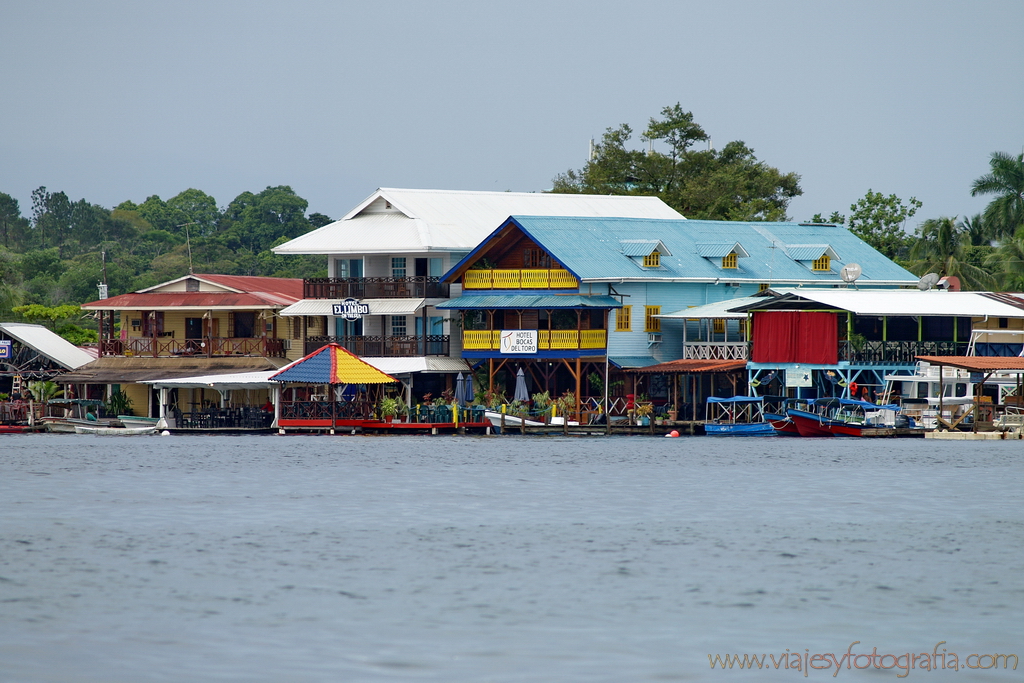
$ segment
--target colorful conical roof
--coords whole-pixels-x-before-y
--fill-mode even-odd
[[[296,361],[269,377],[274,381],[318,384],[379,384],[397,382],[396,379],[369,364],[339,345],[331,343]]]

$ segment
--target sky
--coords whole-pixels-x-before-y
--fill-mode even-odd
[[[908,228],[927,218],[979,213],[988,199],[970,197],[971,181],[987,172],[991,152],[1024,152],[1024,4],[1021,0],[805,2],[738,0],[691,2],[686,0],[462,2],[235,1],[0,0],[0,191],[18,198],[23,216],[31,215],[31,191],[40,186],[110,208],[155,194],[166,200],[187,188],[200,188],[224,207],[240,193],[286,184],[309,202],[309,211],[339,218],[379,187],[543,192],[557,174],[585,164],[589,140],[624,122],[639,131],[666,106],[679,102],[712,137],[715,147],[740,139],[769,165],[800,175],[804,194],[789,205],[794,220],[848,209],[869,190],[924,202]]]

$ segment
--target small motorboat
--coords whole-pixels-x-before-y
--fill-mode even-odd
[[[106,436],[125,436],[148,435],[155,434],[157,430],[157,426],[143,427],[123,427],[101,426],[87,426],[75,425],[75,433],[80,434],[90,434]]]
[[[793,421],[801,436],[868,436],[891,435],[896,425],[899,406],[893,405],[881,405],[853,399],[826,397],[795,404],[787,409],[787,414]]]
[[[776,434],[774,427],[766,418],[764,411],[764,397],[737,396],[726,398],[708,397],[706,407],[705,433],[709,435],[746,436],[768,436]]]

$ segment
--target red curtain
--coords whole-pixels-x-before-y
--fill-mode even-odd
[[[754,312],[752,361],[760,363],[786,363],[835,364],[838,359],[838,338],[837,313],[791,311]]]

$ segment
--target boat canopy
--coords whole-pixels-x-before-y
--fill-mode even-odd
[[[708,397],[707,403],[732,403],[736,404],[747,403],[758,403],[763,402],[764,398],[760,396],[756,397],[744,396],[736,396],[725,398],[713,397]]]
[[[853,399],[834,397],[822,397],[824,398],[808,399],[807,404],[828,407],[844,406],[853,407],[860,407],[866,410],[885,410],[900,411],[900,406],[892,404],[881,405],[869,402]]]

